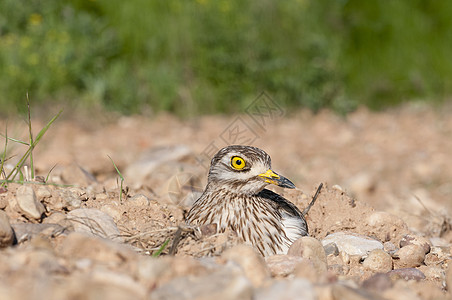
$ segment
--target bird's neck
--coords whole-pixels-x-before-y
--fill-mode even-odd
[[[265,185],[259,186],[243,184],[226,184],[208,183],[206,190],[207,193],[220,190],[223,190],[231,194],[233,194],[247,196],[257,195],[260,192],[265,188]]]

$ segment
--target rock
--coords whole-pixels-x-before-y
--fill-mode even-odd
[[[69,189],[60,189],[59,193],[61,200],[62,207],[71,210],[78,208],[80,208],[83,201],[87,200],[87,196],[85,191],[79,188],[71,188]]]
[[[16,199],[19,209],[23,212],[26,217],[34,219],[41,219],[42,214],[46,211],[42,203],[38,201],[36,195],[34,191],[31,186],[25,185],[21,185],[17,190],[16,195]]]
[[[415,280],[417,281],[425,279],[427,277],[420,270],[413,268],[402,268],[400,269],[396,269],[391,271],[387,273],[390,277],[390,278],[394,280],[398,279],[411,280]]]
[[[50,188],[47,186],[41,186],[37,189],[36,194],[36,195],[39,200],[39,201],[43,201],[44,199],[49,198],[52,196]]]
[[[8,247],[9,246],[13,244],[14,240],[14,235],[13,231],[9,222],[9,219],[6,213],[2,210],[0,210],[0,248]]]
[[[391,288],[393,284],[391,279],[389,275],[387,274],[381,273],[377,273],[372,276],[364,281],[363,280],[362,286],[363,288],[371,290],[380,293],[385,290]]]
[[[397,249],[397,247],[393,244],[395,243],[389,242],[385,242],[384,244],[383,242],[384,250],[388,253],[395,253]]]
[[[371,251],[375,249],[383,249],[383,244],[378,241],[362,235],[352,233],[338,232],[329,235],[325,237],[322,241],[322,245],[326,245],[330,243],[335,243],[337,246],[340,252],[344,252],[350,255],[357,255],[362,256],[366,255]]]
[[[127,202],[134,206],[148,206],[150,205],[150,201],[149,198],[142,194],[138,194],[133,196],[132,197],[127,199]]]
[[[401,248],[406,246],[409,245],[417,245],[423,248],[425,254],[429,253],[432,245],[430,241],[427,238],[410,234],[407,234],[402,237],[399,244]]]
[[[277,277],[284,277],[289,275],[293,273],[298,264],[305,259],[299,256],[283,255],[274,255],[265,258],[267,265],[270,270],[272,276]]]
[[[327,270],[327,259],[326,254],[321,242],[314,238],[308,236],[297,239],[291,246],[288,251],[288,255],[299,256],[310,260],[313,264],[319,274],[324,274]]]
[[[441,259],[437,256],[439,255],[435,253],[428,253],[425,255],[424,262],[427,266],[435,266],[440,264],[441,263]]]
[[[73,226],[76,232],[81,232],[86,233],[105,238],[108,238],[117,241],[122,241],[122,238],[120,237],[120,233],[112,217],[101,211],[96,209],[81,208],[68,212],[67,218]]]
[[[105,213],[112,217],[115,222],[118,222],[121,218],[124,212],[124,209],[123,209],[117,205],[111,204],[106,204],[108,205],[103,205],[100,210]]]
[[[123,265],[127,262],[138,260],[139,254],[134,251],[128,246],[124,244],[120,244],[106,239],[85,234],[86,233],[73,232],[66,237],[58,250],[61,254],[61,256],[73,259],[90,259],[95,261],[104,263],[110,266],[116,266]]]
[[[223,269],[204,276],[189,276],[176,278],[158,287],[151,292],[149,299],[153,299],[157,300],[162,299],[178,299],[182,300],[189,299],[214,299],[218,300],[229,299],[244,299],[248,300],[252,299],[252,286],[246,277],[226,269]]]
[[[336,244],[334,243],[330,243],[324,246],[325,253],[328,257],[328,255],[332,255],[336,256],[339,255],[339,250]]]
[[[72,163],[64,168],[62,172],[61,177],[64,183],[74,185],[84,186],[85,187],[97,182],[95,176],[90,173],[86,170],[77,164],[76,163]]]
[[[378,211],[370,214],[365,221],[371,228],[372,234],[376,236],[380,240],[385,242],[388,241],[393,240],[404,234],[408,233],[408,228],[404,221],[399,217],[386,212]]]
[[[358,289],[354,288],[341,284],[335,284],[332,289],[332,292],[333,300],[382,300],[384,299],[380,297],[363,289]]]
[[[442,283],[445,282],[446,277],[446,273],[445,272],[441,267],[429,266],[420,266],[419,269],[422,273],[423,272],[426,277],[426,279],[430,281],[434,281]]]
[[[32,223],[21,223],[19,224],[13,224],[11,225],[14,231],[16,237],[17,243],[21,243],[25,241],[29,240],[37,236],[48,237],[54,237],[62,234],[66,232],[66,228],[57,224],[41,223],[36,224]]]
[[[64,213],[58,212],[52,212],[50,215],[43,220],[43,223],[57,224],[65,220],[66,220],[66,216]]]
[[[256,294],[254,295],[253,299],[258,300],[289,299],[293,299],[314,300],[318,298],[312,284],[307,279],[296,278],[291,280],[277,281],[271,285],[262,289],[257,290]]]
[[[228,261],[232,261],[237,264],[241,267],[245,275],[250,281],[254,287],[262,286],[265,281],[270,278],[270,270],[268,269],[264,259],[255,249],[249,246],[241,244],[233,247],[227,250],[222,254],[222,258]]]
[[[363,265],[365,268],[371,271],[384,273],[388,272],[393,269],[392,268],[392,259],[390,255],[384,251],[380,249],[375,249],[369,253],[369,256],[364,260]]]
[[[420,266],[424,262],[425,252],[423,247],[416,245],[412,244],[404,247],[398,250],[395,254],[398,259],[394,259],[394,268],[412,268]]]

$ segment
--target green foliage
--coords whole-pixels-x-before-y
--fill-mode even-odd
[[[302,106],[317,110],[326,106],[345,113],[360,104],[378,108],[414,99],[442,99],[451,94],[452,62],[449,58],[452,48],[452,2],[414,0],[370,1],[346,0],[250,1],[228,0],[169,0],[165,1],[145,0],[124,1],[116,0],[28,0],[27,5],[15,0],[1,0],[0,5],[0,103],[3,112],[22,106],[27,90],[36,102],[64,99],[87,106],[101,106],[124,113],[167,110],[183,115],[202,113],[241,111],[263,90],[286,106]]]

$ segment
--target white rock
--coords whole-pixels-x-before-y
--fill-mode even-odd
[[[68,213],[67,218],[73,226],[76,232],[88,233],[93,235],[111,239],[116,241],[120,241],[124,240],[120,237],[120,233],[112,217],[105,213],[97,209],[79,208],[72,211]]]
[[[350,255],[366,256],[371,250],[377,249],[383,249],[383,244],[376,240],[370,238],[366,236],[353,233],[337,232],[327,236],[321,241],[324,246],[330,243],[335,243],[337,246],[340,252],[344,252]]]
[[[26,185],[22,185],[17,189],[16,198],[17,203],[19,208],[27,217],[35,219],[40,219],[45,210],[45,209],[42,203],[38,201],[36,195],[34,191],[30,186]]]

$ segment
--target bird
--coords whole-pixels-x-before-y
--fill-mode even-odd
[[[231,145],[221,149],[212,158],[205,189],[201,196],[194,202],[186,217],[186,224],[199,226],[207,224],[216,224],[218,233],[224,232],[228,229],[236,233],[239,238],[246,244],[250,245],[256,249],[265,257],[277,254],[286,254],[292,243],[299,238],[308,235],[308,227],[304,216],[295,205],[277,193],[265,188],[269,183],[285,188],[294,189],[295,185],[287,178],[274,172],[271,168],[271,158],[266,152],[256,147],[240,145]]]

